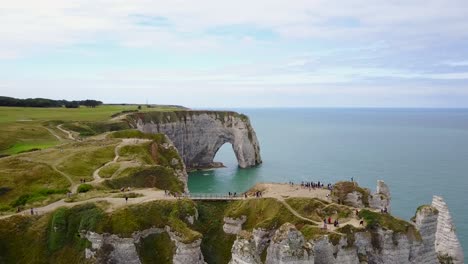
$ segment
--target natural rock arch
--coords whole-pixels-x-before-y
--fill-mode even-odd
[[[132,123],[141,131],[147,133],[164,133],[171,139],[178,150],[188,169],[199,168],[212,167],[214,158],[218,150],[226,143],[231,143],[240,168],[244,168],[254,166],[261,163],[260,150],[259,144],[254,129],[253,129],[247,116],[233,112],[209,111],[174,111],[170,112],[154,112],[133,114],[128,116]]]

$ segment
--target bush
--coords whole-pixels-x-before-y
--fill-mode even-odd
[[[89,184],[81,184],[78,188],[78,190],[77,188],[78,193],[85,193],[89,191],[93,188],[93,186]]]

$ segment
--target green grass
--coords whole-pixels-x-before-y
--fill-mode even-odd
[[[234,117],[239,118],[244,121],[248,121],[248,116],[231,111],[218,111],[188,110],[179,110],[181,109],[173,111],[149,111],[142,113],[138,113],[130,114],[127,119],[132,120],[141,119],[146,122],[163,123],[178,121],[185,121],[189,118],[195,115],[205,114],[214,115],[216,119],[224,123],[226,119]]]
[[[18,159],[19,158],[5,158],[0,160],[0,188],[5,191],[0,192],[0,206],[4,207],[21,205],[23,202],[17,200],[23,195],[22,201],[26,201],[26,204],[31,203],[39,203],[48,199],[55,199],[63,196],[70,185],[67,179],[52,169],[49,165],[41,163]]]
[[[93,189],[93,186],[89,184],[80,184],[77,189],[77,192],[80,193],[85,193]]]
[[[169,142],[164,134],[147,134],[137,130],[130,129],[128,130],[119,131],[111,133],[108,138],[132,138],[149,139],[153,141],[153,144],[143,145],[139,148],[129,148],[124,151],[128,152],[127,158],[132,155],[140,155],[139,158],[149,164],[153,164],[147,162],[154,162],[160,165],[182,170],[183,168],[183,163],[177,150],[175,147],[167,148],[167,149],[161,146],[165,143]],[[175,158],[177,160],[177,164],[173,164],[172,162]],[[125,148],[121,148],[121,155],[123,150]],[[124,156],[127,153],[123,152]],[[145,152],[144,154],[141,152]]]
[[[307,224],[298,229],[300,230],[306,240],[314,240],[323,236],[324,235],[329,234],[328,232],[318,227]]]
[[[99,146],[95,148],[85,148],[81,151],[79,151],[74,154],[66,159],[61,163],[57,167],[58,169],[67,174],[71,176],[77,182],[80,178],[84,178],[88,180],[92,180],[92,173],[97,169],[113,159],[116,153],[114,152],[116,144],[111,145]]]
[[[21,107],[0,107],[0,123],[7,123],[16,122],[19,120],[46,121],[56,120],[67,121],[102,121],[109,120],[113,114],[115,114],[124,110],[132,110],[138,107],[135,105],[104,105],[94,108],[81,107],[76,109],[58,108],[43,108]],[[180,108],[164,106],[151,108],[142,107],[141,111],[167,111],[180,110]]]
[[[48,220],[46,216],[41,218],[33,217],[15,216],[7,219],[0,220],[0,263],[16,263],[20,264],[39,263],[49,263],[47,253],[47,245],[46,241],[47,225]]]
[[[151,146],[151,143],[143,143],[145,144],[132,145],[128,145],[121,147],[119,151],[120,159],[118,160],[126,160],[124,161],[132,160],[136,160],[143,164],[147,164],[150,165],[155,164],[155,162],[152,157],[151,154],[150,150]]]
[[[403,220],[394,217],[389,214],[384,214],[375,212],[365,209],[364,209],[359,212],[359,216],[365,220],[366,224],[366,229],[371,231],[371,232],[375,231],[379,227],[387,230],[391,230],[395,233],[405,234],[411,239],[421,241],[421,237],[419,233],[416,229],[415,226]]]
[[[85,204],[70,208],[60,208],[53,213],[48,225],[47,232],[47,252],[51,255],[57,255],[62,256],[61,251],[72,251],[82,259],[84,258],[84,254],[82,253],[87,246],[89,246],[89,242],[80,235],[80,230],[100,231],[100,225],[105,219],[106,215],[102,209],[93,204]],[[72,260],[74,263],[76,260]]]
[[[99,176],[103,178],[108,178],[112,177],[114,173],[118,171],[120,167],[120,164],[116,163],[112,163],[102,168],[99,172]]]
[[[342,219],[347,218],[353,214],[352,210],[345,206],[327,202],[319,199],[313,198],[289,198],[285,200],[290,206],[303,216],[307,218],[311,219],[315,221],[321,221],[325,218],[331,217],[334,219]]]
[[[108,135],[109,138],[132,138],[149,139],[154,140],[158,142],[162,142],[163,141],[165,136],[162,134],[147,134],[135,129],[126,129],[128,130],[123,130],[114,132]]]
[[[64,124],[62,128],[76,132],[82,137],[97,135],[106,132],[123,130],[130,128],[127,122],[119,121],[96,121],[94,122],[69,122]]]
[[[278,228],[283,224],[287,222],[294,224],[304,223],[305,222],[295,216],[278,201],[273,198],[262,198],[258,199],[251,199],[233,202],[227,207],[226,216],[235,218],[239,218],[243,215],[247,216],[247,221],[243,224],[243,229],[250,231],[254,228],[258,228],[271,229]]]
[[[199,217],[193,228],[197,231],[203,234],[201,248],[204,258],[207,263],[228,263],[231,258],[231,249],[235,239],[236,239],[236,235],[232,235],[224,233],[223,228],[224,220],[223,222],[224,213],[231,202],[220,201],[209,202],[198,202],[196,203],[199,215]]]
[[[27,151],[33,149],[41,149],[53,146],[59,144],[59,141],[44,127],[40,124],[36,124],[28,122],[16,122],[14,123],[10,123],[0,124],[0,155],[11,155]]]
[[[189,243],[197,239],[201,238],[201,234],[191,229],[185,221],[186,216],[195,215],[195,204],[189,200],[184,200],[170,201],[160,200],[158,201],[150,202],[143,205],[134,205],[115,211],[109,216],[107,220],[101,223],[102,229],[106,232],[120,235],[122,237],[130,237],[133,232],[147,229],[152,227],[163,228],[167,225],[171,227],[171,230],[181,236],[184,242]]]
[[[370,194],[368,190],[360,187],[358,185],[356,182],[347,182],[343,181],[341,182],[337,182],[333,187],[332,193],[331,193],[333,201],[337,202],[339,199],[341,204],[346,204],[345,200],[348,193],[357,192],[361,194],[362,196],[362,202],[365,207],[369,207],[369,196]]]
[[[133,110],[138,107],[135,105],[104,105],[94,108],[81,107],[76,109],[58,108],[42,108],[20,107],[0,107],[0,155],[10,155],[18,153],[18,151],[27,151],[28,149],[49,147],[60,143],[50,132],[45,129],[45,126],[51,127],[63,123],[68,123],[79,122],[84,123],[85,128],[81,128],[83,133],[87,128],[89,131],[83,135],[89,135],[113,130],[126,128],[125,124],[120,123],[115,127],[115,122],[108,122],[113,114],[126,110]],[[180,108],[168,106],[161,106],[159,107],[150,108],[142,107],[142,111],[172,111]],[[62,135],[60,132],[56,134]]]
[[[119,189],[123,187],[134,187],[157,188],[161,190],[168,190],[174,193],[182,193],[184,190],[184,184],[178,178],[175,174],[174,170],[170,168],[157,165],[150,167],[146,167],[128,168],[123,171],[119,176],[109,180],[105,180],[105,185],[111,188],[115,189]]]
[[[172,259],[176,249],[174,244],[167,233],[162,233],[160,234],[153,234],[146,237],[141,240],[139,244],[137,244],[137,249],[140,259],[143,264],[150,264],[155,263],[166,264],[173,264]]]

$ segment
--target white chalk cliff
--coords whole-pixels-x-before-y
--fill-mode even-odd
[[[231,143],[239,165],[242,168],[254,166],[261,163],[259,142],[247,116],[233,112],[209,111],[175,111],[171,112],[160,112],[138,113],[127,116],[131,124],[139,130],[146,133],[162,133],[167,135],[172,141],[178,150],[186,165],[189,169],[196,168],[210,167],[214,166],[213,160],[218,150],[226,143]]]
[[[464,256],[462,248],[457,236],[455,232],[456,230],[451,216],[447,205],[443,199],[438,196],[433,196],[432,206],[438,210],[437,231],[435,235],[435,249],[441,259],[442,258],[451,259],[452,263],[456,264],[460,264],[464,263]]]

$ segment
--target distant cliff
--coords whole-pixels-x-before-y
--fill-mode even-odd
[[[260,147],[254,130],[247,116],[235,112],[223,111],[173,111],[169,112],[159,112],[137,113],[128,115],[127,118],[134,127],[145,133],[162,133],[167,135],[173,142],[183,159],[188,169],[212,167],[214,158],[218,150],[226,143],[231,143],[240,168],[251,167],[262,163],[260,152]]]

